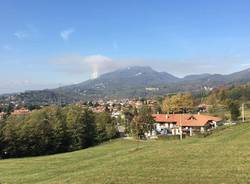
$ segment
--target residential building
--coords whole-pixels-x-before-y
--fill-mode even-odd
[[[172,135],[180,134],[181,131],[188,132],[191,136],[193,132],[204,132],[217,127],[218,125],[222,120],[221,118],[216,117],[207,115],[197,114],[154,114],[153,116],[156,123],[155,128],[158,133],[163,134],[174,134]]]

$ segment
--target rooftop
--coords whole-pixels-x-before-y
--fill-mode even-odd
[[[218,122],[222,120],[221,118],[216,117],[208,115],[196,114],[153,114],[153,116],[156,122],[162,123],[167,122],[172,123],[176,123],[177,126],[205,126],[209,121],[213,121]]]

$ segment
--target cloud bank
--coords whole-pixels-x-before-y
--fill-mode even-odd
[[[119,68],[130,66],[149,66],[158,71],[167,72],[171,74],[175,75],[179,77],[184,77],[185,75],[196,74],[208,73],[215,74],[213,73],[224,74],[228,74],[237,71],[245,69],[250,66],[248,63],[250,63],[248,59],[244,58],[234,57],[218,57],[214,58],[210,57],[198,58],[176,59],[122,59],[124,60],[117,59],[113,59],[109,57],[101,55],[91,55],[87,56],[77,55],[67,55],[52,59],[50,62],[54,64],[59,70],[71,75],[78,75],[89,74],[90,78],[96,78],[102,74],[115,70]]]

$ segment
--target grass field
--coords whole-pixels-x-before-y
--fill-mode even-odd
[[[33,184],[37,183],[42,184],[64,184],[68,183],[85,184],[99,183],[120,184],[135,184],[141,183],[146,184],[150,183],[154,184],[169,183],[250,183],[250,124],[246,123],[239,125],[233,126],[217,132],[210,136],[205,138],[189,138],[182,141],[174,140],[165,141],[167,140],[137,142],[132,140],[117,140],[92,148],[70,153],[48,156],[31,158],[0,160],[0,183],[3,184]]]

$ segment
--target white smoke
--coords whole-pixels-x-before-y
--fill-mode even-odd
[[[68,56],[64,56],[52,59],[50,62],[59,66],[59,69],[67,73],[71,74],[75,74],[79,75],[88,73],[90,74],[90,78],[94,79],[98,77],[102,74],[116,69],[120,67],[120,66],[119,62],[116,62],[112,59],[108,57],[101,55],[91,55],[87,56],[75,55],[66,55]]]
[[[98,78],[100,74],[110,71],[111,68],[116,65],[115,64],[114,61],[110,58],[105,56],[99,55],[93,55],[89,56],[83,58],[84,62],[85,62],[90,66],[92,71],[91,76],[92,79]]]

